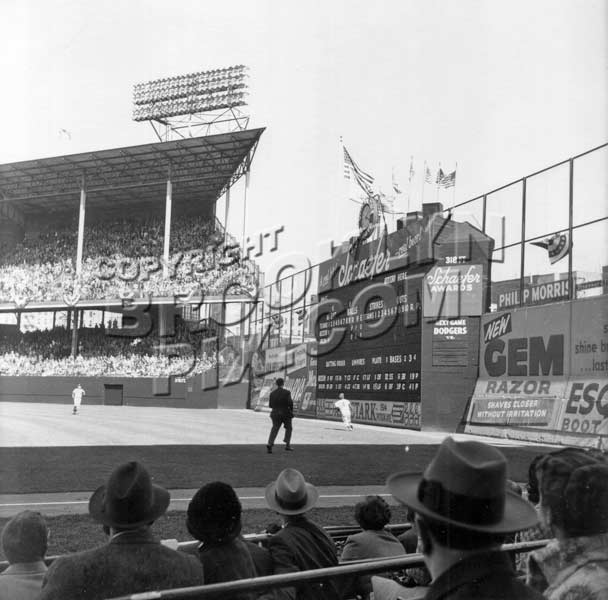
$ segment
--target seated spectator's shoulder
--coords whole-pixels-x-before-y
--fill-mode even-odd
[[[254,543],[245,541],[245,543],[253,561],[257,574],[260,576],[272,575],[273,571],[273,562],[269,550]]]

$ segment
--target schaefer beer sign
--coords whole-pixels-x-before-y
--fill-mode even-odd
[[[456,266],[437,266],[431,269],[424,277],[423,300],[424,318],[457,318],[465,316],[476,316],[481,314],[482,310],[483,281],[481,265],[460,265]]]

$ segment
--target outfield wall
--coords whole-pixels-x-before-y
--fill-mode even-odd
[[[86,377],[69,377],[1,376],[0,381],[0,401],[72,404],[71,392],[79,384],[83,387],[86,393],[82,404],[107,404],[137,406],[155,406],[185,408],[218,408],[217,390],[204,391],[200,376],[171,382],[166,378]]]
[[[465,427],[465,432],[542,442],[601,447],[608,447],[608,303],[605,295],[549,305],[508,310],[482,316],[480,335],[480,372],[470,404]]]

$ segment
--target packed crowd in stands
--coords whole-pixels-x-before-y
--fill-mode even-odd
[[[164,338],[165,347],[171,350],[171,356],[162,350],[156,330],[143,337],[128,337],[116,335],[102,327],[84,328],[79,331],[78,354],[74,359],[71,355],[72,333],[62,326],[47,331],[14,332],[0,336],[0,375],[13,376],[109,376],[132,377],[165,377],[169,375],[182,376],[201,373],[215,366],[214,359],[201,351],[202,332],[191,331],[187,324],[177,315],[173,336]]]
[[[380,496],[368,496],[355,506],[355,518],[363,530],[348,537],[340,550],[327,532],[307,517],[319,498],[319,491],[297,470],[287,467],[265,488],[266,505],[281,517],[283,524],[270,528],[262,544],[248,541],[242,536],[241,504],[232,486],[222,482],[207,482],[192,496],[185,517],[187,529],[198,544],[175,545],[155,538],[151,526],[169,508],[170,492],[153,482],[144,465],[135,461],[118,466],[89,499],[89,515],[104,528],[109,541],[98,548],[58,557],[48,569],[43,561],[47,547],[47,527],[41,515],[26,510],[9,521],[2,534],[2,546],[10,565],[0,577],[0,598],[100,600],[128,594],[249,579],[267,575],[289,575],[344,564],[344,574],[270,589],[268,582],[225,593],[220,597],[241,600],[336,600],[354,598],[383,600],[402,598],[497,600],[602,600],[608,599],[608,457],[600,451],[578,448],[564,448],[538,457],[532,462],[526,499],[517,484],[507,481],[507,462],[500,450],[475,440],[458,442],[448,436],[422,474],[399,472],[388,478],[387,487],[392,496],[411,511],[412,528],[397,538],[388,528],[392,510]],[[403,557],[409,553],[421,553],[425,566],[376,574],[384,565],[375,566],[352,561]],[[527,554],[523,567],[502,545],[514,537],[544,538],[540,548]],[[197,597],[193,589],[187,597]]]
[[[254,292],[257,284],[253,265],[240,261],[238,247],[231,241],[224,243],[223,234],[214,228],[214,224],[202,217],[178,216],[172,220],[170,259],[165,274],[163,267],[163,219],[152,217],[142,220],[97,221],[85,227],[83,258],[80,276],[76,275],[77,224],[71,222],[31,234],[13,248],[0,248],[0,302],[14,302],[18,305],[34,302],[63,301],[67,298],[102,299],[125,297],[172,297],[178,294],[203,293],[209,295]]]

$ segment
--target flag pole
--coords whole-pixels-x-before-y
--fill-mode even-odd
[[[339,215],[340,211],[339,204],[348,196],[345,194],[346,188],[344,179],[345,167],[343,138],[341,134],[339,137],[338,160],[338,197],[334,203],[333,218],[334,216],[334,231],[340,231],[339,226]],[[341,238],[337,241],[341,243]],[[341,237],[342,233],[339,234]]]
[[[436,179],[436,202],[438,202],[439,198],[439,174],[441,171],[441,164],[439,161],[439,167],[438,173]]]
[[[452,208],[454,208],[455,204],[455,192],[456,184],[457,166],[457,162],[455,163],[454,176],[453,196],[452,201]]]
[[[424,167],[422,180],[421,201],[421,206],[424,202],[424,194],[426,179],[427,166],[427,162],[425,159],[424,163]]]
[[[406,214],[411,211],[410,210],[411,194],[412,190],[412,182],[413,160],[413,155],[411,155],[410,158],[410,164],[408,178],[408,192],[407,209]]]

